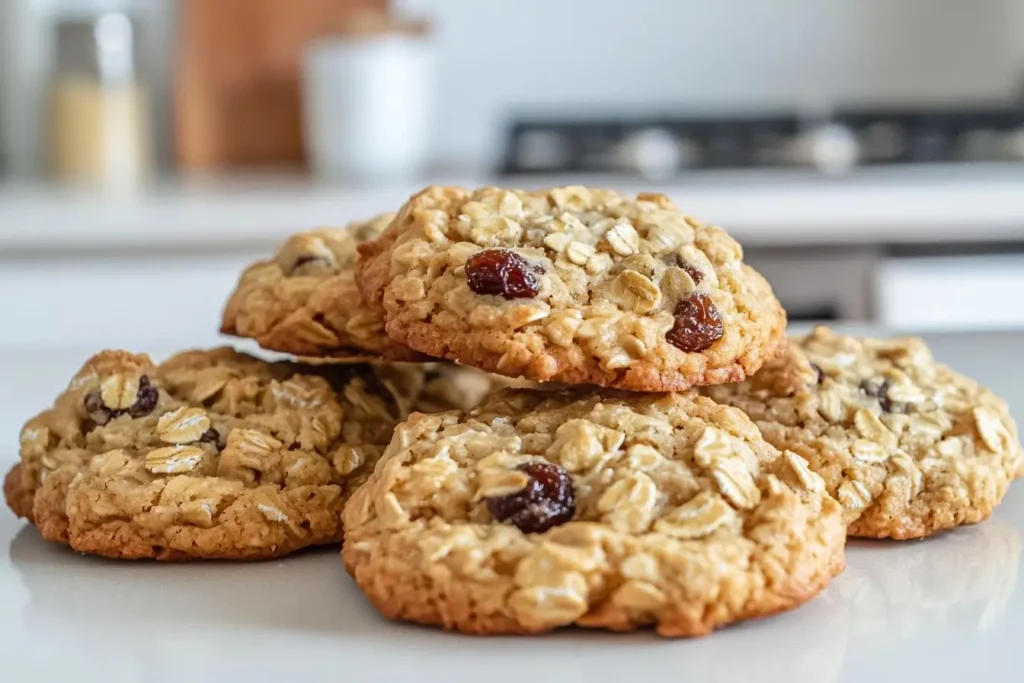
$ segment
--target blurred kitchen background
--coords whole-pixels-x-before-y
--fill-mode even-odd
[[[286,234],[321,225],[336,225],[394,207],[427,182],[532,187],[577,183],[666,192],[686,211],[724,226],[745,245],[749,261],[767,275],[795,321],[832,320],[920,330],[1024,327],[1024,0],[404,0],[0,0],[0,346],[171,348],[215,344],[220,308],[243,265],[272,251]]]

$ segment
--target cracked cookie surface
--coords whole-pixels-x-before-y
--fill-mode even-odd
[[[313,371],[291,363],[268,363],[228,349],[183,352],[156,366],[147,356],[107,350],[88,360],[52,408],[29,420],[21,432],[20,460],[5,480],[5,496],[15,513],[31,520],[47,540],[66,543],[78,551],[122,558],[191,559],[257,559],[280,556],[308,546],[337,542],[341,539],[340,512],[345,500],[366,478],[391,437],[395,426],[412,411],[469,408],[491,390],[487,376],[451,366],[402,364],[349,365]]]
[[[530,192],[485,188],[471,193],[460,188],[431,187],[411,198],[378,240],[360,244],[357,281],[368,301],[384,306],[388,336],[421,352],[505,375],[570,384],[591,384],[641,391],[679,391],[691,386],[741,380],[785,348],[785,313],[764,278],[742,261],[742,249],[726,232],[683,214],[665,196],[649,194],[630,199],[611,191],[573,187]]]
[[[279,248],[273,259],[252,264],[243,273],[224,310],[221,326],[222,333],[254,339],[262,348],[296,355],[365,361],[377,356],[392,360],[417,360],[420,356],[407,347],[391,342],[384,333],[384,311],[380,306],[369,305],[361,295],[355,281],[356,244],[377,237],[394,216],[384,213],[369,221],[352,223],[346,228],[322,228],[293,235]]]
[[[505,390],[470,413],[416,414],[396,429],[394,438],[366,485],[354,494],[345,509],[344,563],[364,593],[385,616],[474,633],[536,633],[570,625],[625,630],[654,626],[662,636],[696,636],[733,622],[790,609],[813,597],[843,568],[845,533],[840,506],[826,494],[823,482],[795,454],[781,452],[762,440],[754,424],[739,411],[693,394],[644,395],[613,391],[603,396],[574,391]]]
[[[1024,472],[1024,460],[1016,428],[1004,401],[972,380],[935,361],[925,342],[916,338],[874,339],[839,335],[826,328],[817,328],[809,336],[791,341],[788,352],[742,384],[707,387],[703,391],[717,401],[739,407],[757,423],[765,438],[777,447],[797,452],[823,477],[830,493],[843,505],[851,536],[905,539],[923,537],[942,530],[987,519],[1005,495],[1011,481]]]

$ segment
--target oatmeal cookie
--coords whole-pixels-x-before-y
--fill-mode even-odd
[[[221,333],[254,339],[262,348],[302,356],[323,356],[360,362],[379,356],[393,360],[418,360],[419,355],[408,348],[390,341],[384,333],[383,308],[364,301],[355,283],[356,244],[376,237],[393,218],[393,214],[383,214],[369,221],[352,224],[346,228],[313,230],[292,236],[280,248],[272,260],[256,262],[244,271],[225,308],[221,326]]]
[[[337,542],[341,539],[340,511],[346,498],[367,476],[392,436],[395,425],[414,410],[467,408],[489,391],[488,378],[453,367],[391,364],[336,367],[315,375],[292,363],[267,363],[228,349],[184,352],[157,366],[146,356],[108,350],[90,358],[51,408],[27,422],[21,434],[21,461],[6,478],[5,495],[15,513],[32,521],[47,540],[68,544],[78,551],[122,558],[191,559],[258,559],[284,555],[307,546]]]
[[[570,625],[627,630],[653,625],[664,636],[697,636],[730,623],[790,609],[815,596],[843,568],[845,532],[840,506],[826,494],[823,481],[798,456],[772,448],[742,412],[693,394],[645,395],[616,392],[505,390],[470,413],[415,414],[396,429],[395,436],[373,474],[345,507],[344,565],[365,594],[384,615],[471,633],[536,633]]]
[[[388,336],[421,352],[502,374],[569,384],[591,384],[639,391],[679,391],[694,385],[739,381],[782,352],[785,344],[785,314],[766,280],[742,261],[742,248],[724,231],[684,215],[663,195],[641,194],[634,200],[607,190],[568,187],[539,192],[431,187],[412,197],[378,240],[360,244],[357,280],[368,302],[384,306]]]
[[[807,337],[792,341],[787,353],[741,384],[704,388],[704,392],[717,401],[736,406],[752,417],[770,444],[799,453],[825,481],[829,492],[843,505],[850,536],[908,539],[987,519],[1006,492],[1011,481],[1024,472],[1024,460],[1015,425],[1003,401],[973,381],[936,362],[924,342],[917,338],[869,339],[838,335],[826,328],[817,328]]]

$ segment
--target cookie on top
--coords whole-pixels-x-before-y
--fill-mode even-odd
[[[742,248],[724,231],[687,216],[662,195],[642,194],[632,199],[608,190],[568,187],[532,192],[485,188],[472,192],[454,187],[431,187],[411,198],[379,239],[360,244],[357,281],[369,304],[384,307],[387,333],[392,340],[421,352],[501,374],[569,384],[587,384],[641,391],[678,391],[696,385],[738,381],[784,350],[786,315],[764,278],[743,262]]]

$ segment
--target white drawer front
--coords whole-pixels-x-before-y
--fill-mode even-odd
[[[1024,327],[1024,255],[1008,255],[893,259],[881,263],[877,272],[876,293],[879,322],[886,327],[909,327],[925,329],[1006,328]]]
[[[85,260],[33,259],[0,262],[0,319],[3,331],[0,343],[3,348],[125,348],[134,350],[183,348],[224,343],[217,333],[222,308],[242,269],[254,256],[232,255],[206,258],[118,258]]]

